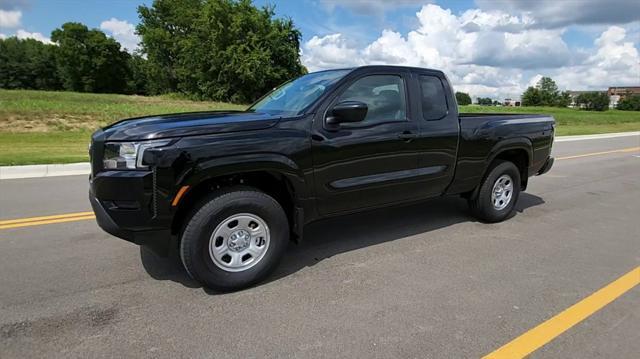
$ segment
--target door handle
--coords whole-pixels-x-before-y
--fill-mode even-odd
[[[409,142],[412,140],[417,138],[418,136],[419,135],[410,131],[405,131],[398,135],[398,137],[399,139],[405,141],[405,142]]]

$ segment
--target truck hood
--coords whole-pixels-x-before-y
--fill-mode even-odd
[[[198,112],[149,116],[127,119],[118,122],[104,128],[103,131],[106,141],[131,141],[146,140],[197,135],[265,129],[275,125],[281,117],[279,116],[263,113],[236,111],[214,111],[210,112]]]

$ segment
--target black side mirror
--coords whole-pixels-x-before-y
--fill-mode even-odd
[[[364,120],[366,116],[368,109],[367,104],[359,101],[343,101],[335,105],[331,110],[329,115],[326,119],[326,123],[332,125],[336,125],[343,122],[359,122]]]

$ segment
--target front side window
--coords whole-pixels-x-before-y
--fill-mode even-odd
[[[393,75],[371,75],[359,79],[349,86],[345,92],[339,97],[338,102],[347,101],[359,101],[367,104],[368,109],[367,114],[362,124],[367,125],[393,121],[406,121],[406,111],[405,88],[403,79],[399,76]]]
[[[422,95],[422,106],[423,118],[426,120],[438,120],[447,115],[448,111],[444,88],[440,79],[435,76],[431,76],[421,75],[419,78]]]

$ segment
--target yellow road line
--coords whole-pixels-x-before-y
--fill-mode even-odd
[[[607,151],[590,153],[579,155],[561,157],[555,158],[558,160],[562,160],[579,158],[593,156],[608,154],[617,153],[622,153],[633,152],[639,150],[640,150],[640,147],[630,147],[632,148],[627,148],[623,149]]]
[[[84,216],[93,215],[93,212],[80,212],[63,214],[46,216],[35,217],[15,219],[9,220],[4,220],[0,221],[0,225],[14,224],[18,223],[33,222],[47,220]]]
[[[87,215],[89,216],[72,217],[64,218],[49,220],[32,222],[12,224],[0,225],[0,229],[7,229],[25,227],[42,225],[60,223],[94,219],[96,217],[93,215]]]
[[[588,317],[628,291],[640,283],[640,265],[626,274],[555,316],[523,334],[495,351],[483,357],[483,359],[514,358],[521,358],[531,353],[552,340],[567,330]]]
[[[80,212],[78,213],[74,213],[59,215],[36,217],[0,221],[0,229],[7,229],[24,227],[42,225],[48,224],[61,223],[84,220],[92,219],[96,218],[93,212]]]

